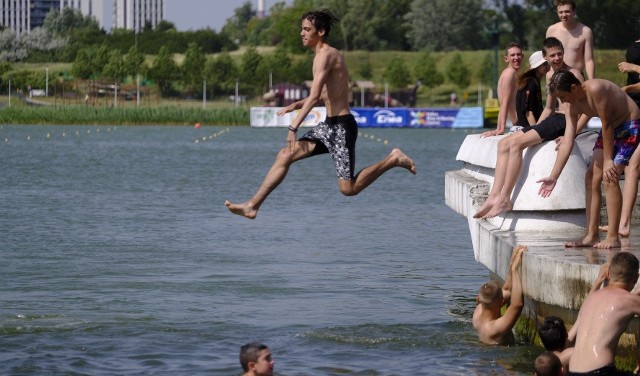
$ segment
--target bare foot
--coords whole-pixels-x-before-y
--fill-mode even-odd
[[[629,237],[630,233],[630,229],[629,224],[623,225],[621,224],[619,228],[618,233],[620,237]],[[599,226],[599,231],[602,232],[608,232],[608,225],[603,225],[605,226]]]
[[[565,243],[565,247],[570,248],[592,247],[597,243],[599,242],[599,238],[597,235],[595,236],[588,235],[581,239]]]
[[[225,206],[233,213],[251,219],[255,219],[257,215],[257,210],[250,207],[249,203],[241,204],[234,204],[227,200],[225,200]]]
[[[499,197],[493,207],[487,214],[483,216],[484,219],[491,218],[495,217],[501,214],[512,210],[512,205],[509,199],[505,199]]]
[[[402,167],[408,170],[415,175],[417,172],[416,167],[414,161],[398,148],[394,148],[390,154],[395,158],[397,162],[397,166]]]
[[[621,248],[621,243],[618,237],[612,238],[608,237],[603,241],[599,242],[593,245],[594,248],[603,249]]]
[[[489,196],[478,210],[473,216],[473,218],[481,218],[489,212],[492,208],[496,201],[496,198]]]

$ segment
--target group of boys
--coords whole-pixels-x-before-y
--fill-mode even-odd
[[[571,0],[560,0],[556,2],[560,21],[548,28],[542,52],[550,67],[547,77],[547,100],[544,110],[535,124],[516,131],[499,141],[494,180],[489,196],[475,214],[475,218],[491,218],[512,210],[511,195],[521,171],[523,150],[546,141],[556,140],[558,153],[549,176],[536,181],[541,184],[539,194],[543,197],[550,196],[573,148],[575,138],[592,117],[599,117],[602,123],[602,129],[595,144],[592,161],[585,177],[587,233],[579,240],[565,243],[567,247],[619,248],[621,244],[619,235],[628,236],[630,217],[637,191],[638,168],[640,164],[640,153],[635,153],[639,142],[638,131],[640,127],[640,107],[627,93],[640,90],[637,77],[640,70],[640,53],[636,53],[630,59],[638,59],[619,64],[619,70],[637,78],[622,89],[610,81],[594,78],[595,68],[593,61],[592,34],[590,29],[575,19],[575,2]],[[507,118],[515,111],[515,77],[522,59],[522,50],[518,45],[509,44],[505,58],[509,65],[500,76],[498,93],[506,93],[500,100],[501,110],[496,131],[484,132],[482,138],[504,133]],[[608,217],[607,236],[602,242],[599,237],[599,217],[601,202],[601,183],[604,183]],[[619,178],[626,171],[627,178],[624,200],[619,185]],[[584,81],[582,73],[586,70],[588,80]]]
[[[551,68],[547,74],[547,103],[536,124],[515,132],[499,141],[494,183],[487,199],[475,214],[474,218],[490,218],[512,210],[510,196],[520,172],[523,149],[546,141],[556,140],[558,153],[550,175],[537,181],[542,184],[538,193],[545,198],[551,194],[572,150],[575,138],[591,117],[600,117],[602,129],[595,144],[592,161],[585,176],[587,231],[582,239],[565,243],[567,247],[621,248],[620,235],[628,237],[631,211],[637,194],[640,159],[638,130],[640,126],[640,93],[640,72],[640,39],[627,50],[626,62],[618,64],[619,71],[628,74],[627,85],[621,88],[609,81],[595,78],[591,30],[575,19],[575,2],[571,0],[555,0],[560,22],[549,27],[542,51]],[[562,319],[548,316],[538,331],[546,351],[535,360],[535,375],[618,375],[629,374],[617,370],[614,363],[618,342],[633,317],[640,314],[640,295],[631,292],[638,280],[639,262],[630,252],[618,252],[601,270],[590,292],[584,300],[575,323],[568,333]],[[507,344],[513,341],[512,329],[520,315],[524,300],[519,272],[526,247],[518,246],[513,249],[508,275],[502,288],[495,282],[486,283],[480,289],[473,317],[473,325],[482,341],[489,344]],[[481,135],[485,137],[503,134],[515,104],[515,78],[522,59],[522,48],[511,43],[507,48],[505,59],[508,65],[501,76],[499,93],[503,93],[497,129]],[[602,242],[599,238],[599,216],[601,201],[601,184],[604,184],[608,218],[607,235]],[[620,189],[619,180],[623,172],[626,176],[624,197]],[[509,308],[501,315],[501,307],[507,303]],[[582,74],[585,70],[588,79],[584,80]]]

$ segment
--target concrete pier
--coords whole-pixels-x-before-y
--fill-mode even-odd
[[[527,245],[528,251],[524,254],[521,272],[525,297],[525,308],[522,313],[538,324],[545,317],[551,315],[560,316],[567,324],[572,324],[582,303],[598,274],[601,264],[605,263],[616,252],[589,248],[572,249],[563,247],[565,242],[581,238],[585,230],[585,200],[584,177],[596,135],[591,133],[580,136],[551,196],[545,199],[537,195],[540,184],[535,181],[549,175],[556,157],[555,142],[544,143],[526,150],[523,157],[523,170],[512,195],[513,211],[489,220],[476,219],[472,217],[489,193],[495,166],[498,141],[504,136],[481,139],[479,135],[467,136],[460,148],[457,159],[462,162],[461,169],[445,173],[445,201],[448,206],[468,220],[475,258],[489,270],[494,278],[504,281],[508,272],[511,252],[516,244]],[[634,253],[639,257],[640,231],[632,229],[632,237],[623,240],[623,249]],[[637,320],[634,320],[628,331],[637,334]]]

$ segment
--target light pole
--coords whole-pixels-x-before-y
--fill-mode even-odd
[[[46,78],[45,96],[46,97],[48,97],[48,93],[49,79],[49,72],[48,67],[45,68]]]

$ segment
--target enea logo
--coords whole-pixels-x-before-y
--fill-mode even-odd
[[[367,117],[359,114],[359,113],[355,111],[351,111],[351,113],[354,117],[357,123],[362,125],[367,123]]]
[[[402,124],[404,121],[403,117],[398,115],[392,111],[388,110],[380,110],[373,115],[375,119],[378,124]]]

